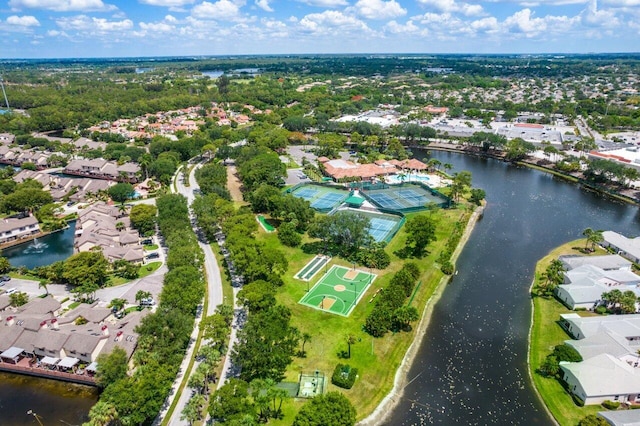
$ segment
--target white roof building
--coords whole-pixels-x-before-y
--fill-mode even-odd
[[[602,354],[580,362],[560,362],[560,368],[563,375],[563,379],[567,384],[570,391],[586,404],[599,404],[607,400],[634,403],[640,394],[640,369],[633,367],[609,354]]]
[[[582,308],[593,309],[600,300],[603,293],[608,292],[614,289],[618,289],[623,292],[629,290],[633,291],[640,297],[640,276],[637,275],[626,269],[616,270],[606,270],[590,264],[584,264],[564,273],[565,280],[565,284],[559,285],[556,290],[556,294],[559,300],[560,300],[571,309]]]
[[[604,231],[602,234],[604,241],[600,244],[604,247],[610,247],[617,251],[622,256],[636,263],[640,262],[640,237],[632,238],[628,238],[614,231]]]

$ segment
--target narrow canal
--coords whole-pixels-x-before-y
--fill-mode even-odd
[[[458,260],[458,272],[438,303],[418,354],[408,374],[409,383],[399,405],[390,415],[387,425],[445,424],[450,425],[546,425],[552,423],[534,392],[527,373],[527,342],[531,313],[529,291],[536,262],[554,247],[580,237],[585,228],[612,230],[631,236],[640,235],[639,208],[614,202],[538,171],[513,167],[499,161],[471,157],[458,154],[433,151],[431,156],[442,162],[453,165],[453,171],[469,170],[472,174],[474,185],[487,191],[487,208]],[[417,152],[415,156],[421,160],[427,153]]]

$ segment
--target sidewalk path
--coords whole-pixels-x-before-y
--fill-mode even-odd
[[[183,410],[191,396],[191,391],[186,385],[178,396],[177,394],[182,382],[187,382],[189,378],[184,376],[190,362],[194,356],[194,352],[198,350],[195,344],[199,330],[198,326],[203,316],[201,304],[198,309],[190,344],[180,367],[180,371],[174,383],[170,394],[158,419],[164,419],[175,398],[178,397],[178,402],[167,424],[173,426],[188,426],[188,422],[180,419]],[[207,316],[212,315],[218,305],[223,303],[222,283],[220,270],[210,245],[205,241],[200,241],[199,244],[204,254],[204,263],[207,279],[207,295],[208,299],[207,310],[203,315]],[[183,174],[180,169],[176,174],[175,179],[177,192],[186,197],[189,205],[195,200],[194,190],[199,189],[195,177],[195,170],[201,165],[196,165],[188,176],[190,187],[185,186],[182,179]],[[199,364],[196,360],[190,373],[193,373]],[[195,218],[190,214],[194,229],[196,231]],[[154,423],[159,424],[159,420]]]

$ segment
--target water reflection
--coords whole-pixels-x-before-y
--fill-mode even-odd
[[[2,250],[2,255],[8,258],[12,266],[17,267],[23,266],[32,269],[36,267],[48,265],[57,261],[64,260],[73,254],[73,245],[75,226],[75,222],[70,222],[68,228],[25,243]]]
[[[51,380],[0,372],[0,425],[5,426],[38,425],[33,415],[28,415],[26,411],[31,410],[36,413],[44,425],[79,425],[88,419],[87,415],[91,407],[97,399],[99,393],[96,388]]]
[[[568,241],[580,238],[584,228],[609,229],[631,236],[639,235],[638,208],[616,203],[540,172],[511,166],[495,160],[479,159],[452,153],[433,152],[432,156],[442,162],[453,164],[453,171],[470,170],[475,186],[485,189],[487,196],[487,208],[458,261],[458,273],[435,308],[432,320],[408,378],[415,380],[406,387],[404,396],[387,423],[408,425],[429,423],[481,425],[492,424],[516,424],[521,425],[552,424],[530,385],[526,363],[528,334],[531,316],[529,291],[536,262],[553,248]]]

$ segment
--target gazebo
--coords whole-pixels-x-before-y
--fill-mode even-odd
[[[0,354],[1,361],[6,363],[17,364],[22,357],[22,352],[23,354],[24,349],[16,347],[11,347]]]
[[[51,367],[55,366],[60,360],[59,358],[55,357],[44,356],[40,361],[41,364]]]
[[[358,208],[365,202],[364,198],[353,195],[344,200],[346,201],[343,202],[347,204],[351,207]]]
[[[71,369],[79,362],[79,359],[74,357],[65,357],[57,364],[57,368],[66,370]]]

